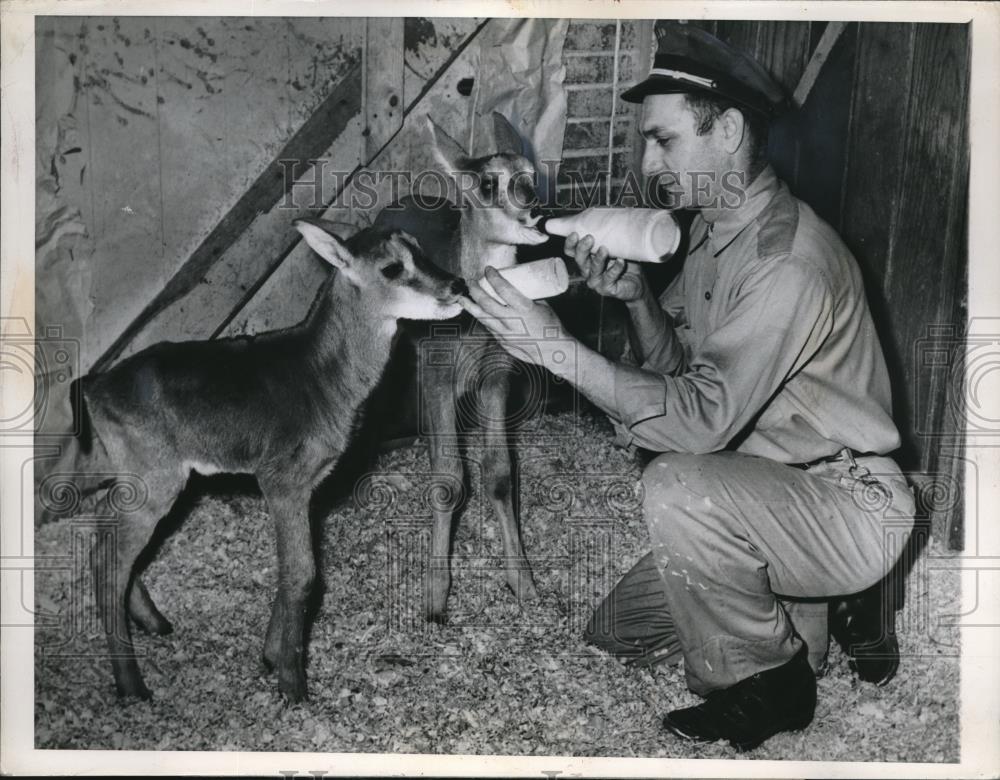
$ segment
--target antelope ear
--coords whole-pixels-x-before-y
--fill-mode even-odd
[[[431,147],[432,155],[445,172],[452,176],[456,176],[459,171],[467,170],[470,162],[468,155],[461,145],[448,134],[428,116],[427,123],[432,140]]]
[[[316,219],[316,222],[322,225],[323,229],[339,238],[345,243],[364,228],[355,224],[343,221],[338,221],[322,219]]]
[[[401,238],[411,243],[416,246],[418,250],[423,251],[417,238],[412,234],[402,229],[398,229],[398,234]]]
[[[492,111],[494,139],[498,153],[510,153],[527,156],[524,142],[520,135],[508,119],[498,112]]]
[[[295,220],[292,224],[302,235],[310,247],[326,261],[337,268],[342,270],[348,268],[354,261],[354,257],[348,249],[341,238],[331,232],[331,227],[340,224],[316,218],[304,218]]]

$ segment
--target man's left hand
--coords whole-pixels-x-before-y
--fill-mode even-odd
[[[486,267],[485,278],[505,303],[500,303],[475,281],[469,285],[471,299],[462,299],[462,306],[489,330],[508,353],[520,360],[555,370],[557,361],[552,360],[554,353],[558,352],[561,359],[565,359],[566,342],[560,320],[555,313],[547,304],[534,301],[522,294],[491,266]]]

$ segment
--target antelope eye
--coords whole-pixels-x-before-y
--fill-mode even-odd
[[[397,261],[381,268],[381,273],[388,279],[396,279],[403,273],[404,267],[402,263]]]

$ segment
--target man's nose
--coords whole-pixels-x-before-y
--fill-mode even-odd
[[[641,163],[641,171],[643,176],[650,177],[656,176],[664,171],[665,167],[655,154],[651,153],[650,146],[647,144],[643,152]]]

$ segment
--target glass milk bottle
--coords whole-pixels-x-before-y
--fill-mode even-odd
[[[562,217],[542,217],[535,227],[550,235],[565,237],[575,232],[582,238],[587,235],[594,236],[594,248],[604,246],[610,256],[635,261],[657,263],[667,261],[677,250],[681,241],[681,228],[671,212],[663,209],[611,207],[592,207],[573,215]]]

